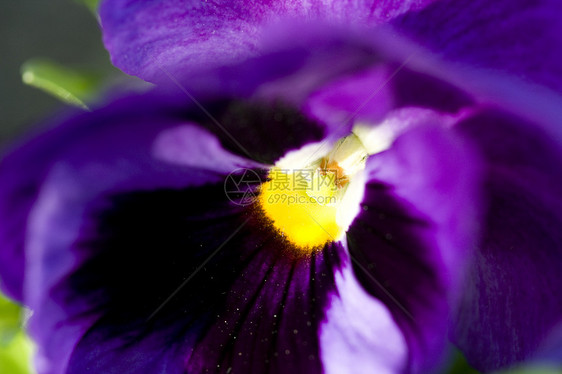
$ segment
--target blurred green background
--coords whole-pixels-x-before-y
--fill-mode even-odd
[[[21,66],[30,59],[39,57],[48,59],[66,66],[114,75],[116,70],[112,68],[107,54],[101,41],[101,34],[95,17],[88,7],[76,0],[0,0],[0,147],[11,138],[60,109],[62,105],[59,100],[23,83],[20,72]]]
[[[45,67],[42,61],[48,61],[109,78],[119,76],[118,72],[111,64],[101,41],[101,33],[94,13],[78,0],[0,0],[0,150],[14,138],[63,109],[66,105],[56,98],[36,88],[23,83],[21,69],[25,63],[32,68],[41,70]],[[14,304],[0,294],[0,374],[21,374],[32,373],[30,362],[33,348],[23,329],[26,311]],[[31,61],[40,57],[39,63]],[[69,75],[63,71],[64,77]]]

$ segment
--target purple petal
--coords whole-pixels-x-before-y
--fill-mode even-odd
[[[562,364],[562,323],[558,323],[551,331],[547,337],[541,344],[536,354],[535,353],[530,361],[532,365],[552,367],[553,366],[560,368]]]
[[[400,66],[395,66],[392,72],[390,84],[392,85],[396,100],[395,105],[398,107],[416,107],[434,110],[439,113],[457,113],[462,109],[474,105],[474,99],[467,93],[462,91],[457,87],[441,79],[437,78],[438,74],[434,76],[412,70],[402,65]],[[407,64],[408,60],[403,63]]]
[[[377,123],[382,120],[394,104],[394,100],[390,85],[388,84],[390,75],[388,66],[379,65],[369,70],[350,76],[346,76],[321,88],[310,96],[305,104],[306,110],[313,116],[326,122],[341,126],[351,121],[368,121],[372,123]]]
[[[321,350],[326,374],[351,372],[359,374],[366,373],[401,373],[405,372],[408,355],[408,348],[402,332],[393,319],[387,307],[380,301],[367,294],[361,286],[353,273],[350,259],[347,258],[342,269],[336,272],[335,278],[336,286],[336,292],[331,298],[330,306],[326,313],[326,319],[321,328]]]
[[[281,21],[287,18],[326,20],[330,21],[375,24],[386,22],[408,11],[421,9],[435,0],[371,1],[314,0],[309,2],[272,0],[263,2],[227,1],[203,2],[188,0],[137,2],[122,0],[106,0],[101,3],[100,12],[105,44],[110,53],[113,63],[127,73],[152,81],[159,80],[163,70],[178,71],[189,71],[198,66],[214,67],[260,53],[259,41],[265,25]]]
[[[86,331],[94,321],[92,313],[79,304],[72,311],[64,310],[64,302],[56,299],[59,286],[84,260],[84,253],[69,251],[80,237],[81,226],[89,224],[85,221],[88,205],[97,199],[106,207],[111,196],[133,190],[138,191],[166,188],[186,188],[219,182],[223,193],[224,173],[238,167],[251,164],[248,160],[243,164],[238,163],[238,158],[217,147],[218,141],[209,134],[201,136],[201,129],[164,118],[155,119],[137,110],[138,116],[129,112],[126,120],[115,113],[116,108],[109,108],[87,117],[86,124],[78,119],[66,125],[82,127],[83,133],[56,153],[51,155],[51,164],[37,194],[33,199],[33,206],[25,225],[24,238],[26,253],[26,279],[24,296],[26,304],[35,311],[31,321],[31,332],[39,346],[38,369],[46,373],[61,373],[78,337]],[[206,160],[196,167],[180,163],[170,164],[159,154],[158,150],[169,131],[175,131],[177,136],[190,136],[182,143],[201,142],[193,150],[207,153],[193,155],[193,159]],[[82,300],[74,295],[77,304]],[[199,137],[193,139],[194,131]],[[206,140],[208,145],[200,144]]]
[[[249,157],[265,163],[272,163],[287,152],[309,142],[321,140],[331,130],[308,119],[289,106],[280,104],[248,103],[223,99],[205,102],[210,118],[179,91],[168,97],[157,93],[119,101],[93,115],[83,115],[70,120],[63,120],[63,124],[29,140],[6,155],[0,164],[0,176],[4,182],[0,187],[0,242],[2,246],[0,253],[0,284],[7,294],[19,300],[23,300],[22,287],[24,271],[24,249],[28,235],[28,221],[37,199],[44,182],[55,169],[59,173],[76,173],[77,182],[72,193],[79,194],[82,187],[91,197],[111,185],[124,184],[119,188],[153,188],[166,185],[180,186],[185,180],[181,171],[193,167],[199,169],[213,166],[213,173],[231,171],[242,165],[258,165],[241,159]],[[282,136],[273,144],[262,141],[272,136],[272,123]],[[238,155],[224,159],[221,146]],[[158,177],[143,174],[144,167],[157,173]],[[193,127],[194,122],[199,123],[199,129]],[[219,170],[214,167],[223,162]],[[216,174],[210,180],[218,180]]]
[[[35,200],[42,180],[45,176],[50,163],[49,157],[70,142],[74,135],[74,129],[70,128],[62,129],[51,129],[48,135],[38,137],[24,144],[17,145],[3,156],[0,163],[0,174],[2,181],[0,185],[0,224],[0,241],[1,245],[0,258],[0,285],[5,293],[19,301],[23,301],[24,255],[24,242],[27,218]]]
[[[87,370],[106,373],[133,372],[143,373],[224,372],[288,372],[333,373],[346,362],[354,359],[357,370],[381,368],[381,373],[402,373],[406,349],[402,335],[385,306],[365,293],[354,278],[349,263],[340,271],[343,248],[330,244],[310,257],[298,255],[267,227],[253,208],[234,207],[228,203],[221,186],[206,186],[196,189],[164,190],[126,194],[91,203],[78,240],[72,249],[86,259],[83,265],[51,290],[52,299],[36,311],[31,328],[50,337],[51,348],[56,341],[76,341],[66,373],[82,373]],[[335,356],[328,354],[338,346],[333,338],[343,336],[357,344],[347,346]],[[58,320],[53,321],[53,310],[43,308],[58,305]],[[88,327],[72,334],[73,325]],[[60,342],[52,354],[62,355]]]
[[[445,0],[436,2],[417,12],[410,12],[392,21],[396,28],[446,59],[517,76],[531,82],[539,83],[560,91],[562,87],[562,71],[559,63],[562,59],[562,4],[556,0],[495,0],[492,6],[486,1],[462,0]]]
[[[490,370],[509,365],[530,357],[550,330],[562,317],[562,300],[555,296],[562,292],[562,275],[560,271],[562,236],[560,229],[562,225],[562,154],[559,142],[541,131],[541,127],[516,117],[493,110],[485,110],[457,125],[459,131],[478,145],[486,161],[485,197],[489,202],[489,209],[483,225],[484,237],[477,254],[464,295],[464,299],[453,336],[454,340],[465,353],[468,360],[475,367],[482,370]]]
[[[409,348],[410,368],[411,372],[425,372],[441,362],[446,344],[447,330],[450,310],[455,301],[467,256],[475,238],[474,222],[479,208],[478,189],[478,164],[469,147],[455,135],[434,125],[423,125],[410,130],[398,138],[388,151],[372,156],[368,162],[368,180],[361,211],[349,229],[348,242],[356,276],[369,293],[384,302],[403,331]]]
[[[329,295],[334,288],[333,271],[338,268],[341,249],[329,246],[310,257],[296,255],[274,231],[265,226],[261,217],[252,207],[244,208],[230,204],[220,184],[180,190],[170,189],[105,196],[90,202],[77,238],[71,248],[80,265],[49,290],[51,297],[36,307],[31,322],[32,331],[52,363],[59,363],[58,369],[44,368],[41,373],[59,373],[69,360],[67,373],[82,373],[87,370],[106,373],[133,372],[139,373],[227,371],[242,372],[321,372],[318,331]],[[56,236],[60,239],[62,228],[52,227],[59,230]]]
[[[319,324],[324,318],[324,311],[328,296],[334,288],[334,269],[339,266],[339,255],[336,250],[337,246],[325,248],[323,252],[314,255],[309,259],[299,259],[287,262],[287,253],[281,253],[280,259],[270,254],[275,252],[274,246],[279,246],[274,241],[263,241],[263,236],[257,243],[263,243],[256,258],[244,269],[230,291],[231,295],[227,299],[227,309],[221,313],[194,350],[187,367],[189,372],[202,372],[206,369],[213,369],[218,363],[223,368],[232,367],[232,372],[270,372],[274,373],[301,372],[322,373],[322,364],[319,348]],[[257,245],[251,240],[247,240],[245,245]]]
[[[390,121],[392,117],[401,117],[393,122],[408,123],[420,121],[422,117],[430,113],[436,116],[443,114],[457,115],[464,109],[474,104],[471,97],[457,88],[437,78],[421,73],[415,72],[406,67],[407,60],[400,64],[395,63],[378,64],[371,68],[358,73],[346,75],[322,86],[308,97],[305,103],[305,110],[310,116],[333,126],[341,126],[348,123],[361,123],[380,126],[385,121]],[[418,111],[417,115],[402,116],[399,110],[406,111]]]

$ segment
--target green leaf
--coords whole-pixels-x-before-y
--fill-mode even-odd
[[[99,3],[100,0],[75,0],[75,1],[84,5],[88,7],[93,13],[97,15],[97,11]]]
[[[0,293],[0,373],[21,374],[32,374],[31,359],[33,348],[33,343],[26,335],[22,327],[22,308],[8,299]]]
[[[101,82],[101,77],[97,74],[70,69],[51,61],[43,59],[34,59],[25,63],[21,68],[23,82],[29,85],[40,89],[52,95],[66,103],[72,105],[88,110],[86,103],[92,98],[99,87]]]
[[[453,352],[452,362],[450,366],[446,372],[448,374],[479,374],[479,372],[470,366],[466,360],[463,354],[459,350],[455,349]]]
[[[33,373],[31,362],[31,359],[34,349],[32,341],[27,337],[23,331],[19,331],[9,344],[2,346],[0,344],[0,373],[21,374],[29,374]]]
[[[21,325],[21,320],[22,312],[21,307],[10,301],[0,293],[0,346],[8,344],[12,339],[16,335],[20,329]]]

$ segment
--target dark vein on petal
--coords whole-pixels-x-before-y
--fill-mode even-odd
[[[273,324],[276,329],[275,332],[275,339],[272,339],[272,346],[270,347],[272,354],[271,356],[274,357],[279,358],[279,352],[277,352],[277,356],[274,356],[277,348],[279,339],[281,323],[283,319],[284,311],[287,298],[290,289],[291,283],[292,278],[295,270],[295,266],[294,262],[292,262],[283,292],[283,295],[280,302],[279,308],[275,315],[277,315],[276,320],[274,318]],[[272,360],[270,360],[266,365],[266,372],[270,372],[269,368]]]
[[[262,279],[257,289],[253,293],[253,295],[249,301],[245,303],[246,307],[243,309],[232,333],[234,337],[238,336],[245,323],[255,306],[257,301],[261,294],[266,284],[266,281],[271,274],[276,265],[274,261],[269,267]],[[230,350],[232,354],[230,360],[229,359],[230,366],[233,366],[233,357],[235,357],[234,344],[233,344]],[[225,349],[219,361],[225,360],[227,353]],[[258,334],[255,334],[254,340],[257,338]]]
[[[309,320],[311,324],[310,328],[314,328],[316,331],[316,341],[315,339],[316,350],[315,355],[319,356],[320,350],[320,346],[318,334],[319,328],[320,320],[316,314],[318,310],[318,292],[317,287],[321,284],[316,278],[316,262],[320,260],[320,256],[316,254],[311,258],[310,265],[309,292],[310,308],[308,317],[307,328]],[[329,260],[325,260],[325,264],[329,264]],[[324,258],[328,257],[326,254],[322,257]],[[319,357],[314,357],[318,360],[319,360]],[[311,325],[314,323],[314,326]],[[322,364],[319,365],[322,367]]]

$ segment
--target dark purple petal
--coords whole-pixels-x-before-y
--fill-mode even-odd
[[[177,274],[169,269],[170,263],[160,264],[152,257],[136,258],[134,251],[144,249],[146,256],[154,256],[165,250],[175,251],[176,238],[165,230],[183,235],[205,233],[215,243],[230,231],[214,224],[213,209],[207,215],[183,205],[187,217],[200,220],[195,232],[176,229],[183,222],[175,215],[169,223],[158,204],[135,207],[132,214],[106,227],[112,228],[131,221],[125,232],[127,238],[140,239],[132,245],[121,243],[111,254],[123,251],[125,257],[102,261],[103,270],[94,268],[103,249],[113,247],[104,243],[107,215],[117,213],[123,198],[156,191],[181,191],[195,196],[190,203],[221,202],[225,197],[222,184],[227,173],[238,167],[257,167],[259,163],[272,163],[290,150],[349,131],[349,127],[315,122],[295,109],[315,88],[337,75],[350,73],[382,59],[370,48],[341,38],[327,41],[313,51],[304,45],[253,60],[243,65],[218,70],[190,82],[190,86],[162,87],[162,91],[116,100],[105,108],[63,120],[61,124],[23,144],[3,160],[0,178],[12,181],[1,192],[0,200],[17,202],[0,213],[8,221],[12,211],[22,212],[14,227],[6,225],[6,238],[15,237],[18,244],[12,252],[22,267],[25,249],[26,277],[23,299],[35,312],[30,324],[31,332],[39,345],[38,366],[41,373],[61,373],[68,367],[80,372],[86,363],[112,366],[110,348],[120,346],[129,335],[137,333],[140,319],[126,314],[123,302],[129,301],[124,290],[133,288],[130,282],[138,282],[141,295],[159,294],[152,303],[137,299],[136,311],[145,313],[173,291],[171,284],[181,283],[185,276],[183,266]],[[328,277],[310,302],[297,300],[293,311],[310,307],[311,320],[290,317],[296,325],[288,325],[288,331],[314,331],[315,335],[303,334],[302,356],[287,365],[320,369],[318,330],[329,289],[334,288],[333,269],[324,264],[328,259],[319,255],[318,262],[293,262],[295,274],[322,270],[320,275],[308,278]],[[149,334],[138,346],[149,349],[173,332],[180,356],[170,351],[161,352],[162,357],[181,357],[192,338],[207,339],[210,343],[198,345],[189,366],[217,364],[219,351],[208,351],[213,341],[223,339],[196,310],[197,326],[179,336],[175,324],[154,328],[162,333]],[[248,82],[241,72],[267,60],[277,62]],[[160,273],[171,271],[170,279],[164,279],[164,292],[149,276],[149,265],[160,266]],[[279,341],[283,353],[293,351],[292,344],[301,344],[299,336]],[[100,345],[103,339],[108,361],[100,361],[89,344]],[[249,282],[239,270],[237,277],[219,285],[237,288],[237,282]],[[341,58],[325,69],[319,68],[335,50]],[[119,274],[137,266],[144,271],[122,280]],[[188,261],[192,272],[205,254],[188,253],[196,259]],[[19,288],[24,269],[16,267],[15,286]],[[304,290],[302,283],[285,280],[289,293],[294,286]],[[279,67],[292,60],[287,80],[280,79],[287,71]],[[221,205],[218,213],[228,215],[229,209]],[[208,199],[205,190],[221,194]],[[100,283],[96,277],[109,277],[109,283]],[[259,265],[279,258],[261,258]],[[101,313],[115,305],[115,314]],[[121,349],[123,362],[132,365]],[[165,225],[152,231],[148,225]],[[112,291],[120,292],[117,298],[110,298]],[[22,191],[26,193],[18,200],[12,200]],[[135,356],[138,366],[146,362]],[[283,267],[274,274],[287,274]],[[172,265],[181,266],[185,261],[175,261]],[[188,242],[194,248],[203,243]],[[195,192],[203,186],[202,197]],[[277,346],[264,353],[269,356]],[[265,289],[272,301],[271,290]]]
[[[354,362],[358,371],[377,368],[389,373],[402,372],[406,350],[402,334],[384,305],[365,293],[354,278],[347,259],[342,269],[343,249],[334,243],[308,257],[298,254],[265,225],[258,210],[230,205],[221,186],[205,186],[197,189],[150,191],[103,198],[90,204],[79,238],[71,250],[86,262],[51,290],[51,297],[33,316],[31,329],[49,337],[54,356],[61,357],[61,343],[54,347],[55,341],[74,342],[67,373],[81,373],[87,370],[106,373],[133,372],[143,373],[260,372],[284,373],[288,372],[333,373],[344,364]],[[336,341],[352,341],[335,355],[329,354],[338,346]],[[72,331],[73,326],[82,326],[81,332]],[[56,312],[48,307],[57,305]]]
[[[315,254],[309,259],[286,260],[287,253],[281,253],[279,258],[270,254],[275,252],[275,242],[260,238],[258,244],[246,239],[246,245],[256,246],[261,243],[260,252],[252,262],[242,270],[240,278],[235,282],[228,298],[226,310],[220,312],[204,337],[194,349],[187,367],[189,372],[202,372],[208,369],[213,369],[218,363],[226,372],[230,366],[233,372],[269,372],[274,373],[301,372],[322,373],[319,337],[319,326],[324,317],[324,309],[328,301],[328,295],[334,288],[334,270],[340,265],[336,246],[329,245],[323,252]]]
[[[562,365],[562,323],[560,323],[552,329],[546,339],[541,342],[540,347],[530,360],[532,366],[536,365],[539,366],[556,367],[560,368]]]
[[[320,87],[344,76],[356,74],[358,71],[370,69],[391,59],[383,50],[384,43],[374,44],[355,34],[347,33],[340,29],[328,27],[324,25],[305,25],[301,23],[291,23],[283,27],[273,28],[269,30],[264,54],[247,60],[242,63],[222,67],[208,71],[195,74],[187,74],[179,72],[176,76],[183,77],[183,82],[188,84],[188,90],[214,95],[219,92],[237,97],[255,97],[272,102],[281,101],[301,107],[307,98]],[[166,77],[167,81],[174,76],[170,74]]]
[[[50,164],[49,157],[67,144],[74,135],[73,129],[59,129],[51,129],[49,134],[34,139],[23,145],[16,146],[0,158],[0,174],[2,181],[0,185],[0,223],[0,241],[1,245],[0,256],[0,285],[5,293],[19,301],[23,301],[24,254],[26,224],[28,216],[37,195],[41,182],[45,175]]]
[[[360,212],[348,231],[348,242],[350,254],[354,260],[354,271],[363,286],[372,295],[384,302],[403,331],[409,348],[410,371],[423,372],[440,363],[446,344],[446,334],[450,310],[456,298],[469,250],[474,243],[476,230],[474,223],[480,206],[477,192],[478,184],[478,163],[467,144],[451,133],[435,125],[426,124],[412,129],[399,137],[388,151],[372,156],[367,163],[368,180]]]
[[[166,188],[185,188],[214,183],[222,184],[225,174],[238,167],[251,164],[226,152],[218,147],[218,141],[209,133],[202,136],[202,130],[186,121],[183,125],[162,117],[157,120],[137,110],[138,115],[129,112],[126,119],[115,114],[128,111],[109,108],[89,116],[76,119],[65,125],[82,127],[83,134],[73,136],[72,142],[50,155],[50,165],[37,194],[29,197],[34,203],[25,223],[25,230],[22,234],[26,252],[26,277],[24,302],[35,311],[31,323],[31,332],[39,345],[39,356],[38,365],[41,372],[52,373],[61,373],[77,339],[93,321],[89,315],[84,315],[85,321],[78,319],[67,320],[68,316],[80,315],[89,311],[78,309],[69,312],[51,298],[56,295],[58,284],[68,277],[70,272],[82,263],[84,255],[68,250],[80,239],[79,230],[84,223],[88,203],[102,196],[122,193],[133,190],[138,191]],[[181,158],[171,165],[159,150],[169,131],[176,132],[176,136],[187,136],[183,143],[189,145],[193,151],[202,153],[192,155],[194,160],[199,159],[199,165],[185,164]],[[200,142],[198,147],[193,146],[194,141]],[[194,132],[199,136],[193,139]]]
[[[167,97],[154,94],[122,100],[91,114],[65,121],[56,131],[42,135],[5,158],[0,167],[0,178],[12,181],[0,190],[0,200],[16,203],[0,205],[0,220],[7,222],[15,211],[13,225],[0,225],[0,240],[6,241],[6,258],[17,263],[13,272],[0,264],[3,286],[19,297],[24,247],[28,274],[24,298],[35,310],[30,329],[40,344],[39,364],[41,373],[86,372],[176,372],[223,371],[336,372],[344,366],[368,363],[381,372],[401,372],[406,353],[413,373],[435,367],[444,348],[450,310],[458,296],[468,249],[476,239],[474,223],[482,201],[475,191],[479,164],[466,143],[444,128],[472,113],[472,99],[415,67],[406,68],[373,51],[373,46],[331,39],[317,45],[292,39],[293,47],[253,59],[244,64],[189,78],[189,85],[167,88]],[[308,258],[298,257],[260,221],[258,212],[231,203],[223,191],[224,176],[237,167],[258,168],[307,143],[348,134],[352,123],[340,123],[350,111],[357,111],[359,120],[401,123],[400,136],[391,149],[370,158],[363,208],[350,230],[348,245],[352,260],[335,244]],[[561,241],[551,227],[560,227],[560,157],[558,148],[530,130],[514,137],[515,143],[497,147],[510,137],[512,128],[487,131],[511,119],[483,116],[464,121],[459,133],[479,143],[490,165],[489,194],[492,202],[487,247],[538,246],[544,254],[526,259],[534,275],[555,252]],[[455,331],[458,343],[472,356],[496,366],[502,352],[486,352],[471,331]],[[489,322],[489,344],[503,345],[504,337],[516,350],[527,326],[517,322],[513,335]],[[385,97],[359,109],[362,97],[386,82],[377,74],[381,69],[395,80],[383,87]],[[475,280],[490,279],[492,292],[502,292],[503,280],[478,271],[499,265],[492,253],[492,263],[477,264]],[[546,287],[542,299],[558,289],[551,285],[554,260],[531,287]],[[472,312],[482,296],[490,304],[499,299],[472,286],[465,310]],[[486,322],[510,308],[505,304],[492,315],[475,314]],[[540,305],[560,309],[555,301],[541,299]],[[506,348],[509,361],[521,354]],[[387,355],[378,335],[389,342]],[[522,275],[523,265],[515,262],[513,267]],[[510,289],[507,300],[516,300],[515,291]],[[547,313],[543,331],[554,316]],[[205,112],[189,96],[200,99]],[[528,296],[526,306],[532,309],[534,300]],[[506,272],[509,283],[517,273]],[[144,11],[146,4],[132,4]],[[334,76],[344,77],[331,85]],[[538,339],[531,335],[529,347]],[[534,318],[543,318],[535,309]]]
[[[434,110],[439,113],[457,113],[462,109],[475,104],[474,99],[467,93],[460,90],[452,84],[443,80],[427,74],[415,71],[406,67],[394,65],[392,72],[392,78],[389,83],[392,87],[394,93],[396,107],[417,107]]]
[[[162,69],[173,71],[189,71],[200,66],[214,67],[261,53],[259,41],[265,24],[281,22],[287,18],[324,20],[360,24],[377,24],[386,22],[408,11],[421,9],[435,0],[382,1],[318,0],[306,2],[290,0],[246,1],[226,1],[204,2],[189,0],[134,2],[123,0],[104,0],[99,8],[105,44],[110,53],[113,63],[124,71],[150,81],[159,80],[162,76]]]
[[[249,157],[262,163],[272,163],[290,150],[298,148],[308,142],[321,140],[331,130],[306,118],[288,105],[218,99],[204,102],[210,116],[206,114],[178,89],[174,88],[172,97],[155,93],[135,98],[120,100],[93,115],[81,115],[39,135],[6,154],[0,164],[0,178],[4,181],[0,186],[0,241],[2,248],[0,252],[0,284],[8,295],[23,301],[22,282],[24,271],[24,248],[28,239],[28,222],[38,196],[42,185],[54,171],[73,175],[70,182],[76,182],[69,194],[85,194],[77,197],[84,200],[109,187],[125,190],[136,188],[155,188],[159,186],[188,186],[182,173],[187,167],[201,169],[225,162],[217,171],[227,174],[238,166],[258,164],[241,160]],[[222,161],[221,146],[238,155]],[[276,132],[280,135],[275,143],[263,142]],[[210,179],[216,181],[218,177],[214,175]]]
[[[436,2],[417,12],[409,12],[391,22],[399,30],[446,59],[456,62],[462,62],[477,67],[514,75],[529,81],[542,84],[559,91],[562,87],[562,69],[559,63],[562,59],[562,3],[556,0],[495,0],[491,6],[487,1],[463,0],[445,0]]]
[[[183,178],[178,173],[179,168],[167,175],[165,163],[152,159],[150,152],[151,143],[158,131],[182,123],[168,118],[161,118],[155,122],[154,117],[135,109],[136,114],[132,114],[124,126],[114,126],[114,120],[108,120],[108,114],[113,108],[95,118],[82,117],[63,126],[46,132],[6,155],[0,164],[0,175],[3,181],[0,187],[0,238],[2,246],[0,268],[3,285],[11,296],[22,300],[22,281],[24,273],[24,260],[23,253],[28,232],[27,223],[42,184],[60,156],[66,151],[74,153],[74,164],[89,163],[88,167],[94,170],[82,170],[94,184],[108,183],[126,180],[129,174],[140,174],[139,169],[128,170],[128,164],[122,160],[128,158],[136,161],[138,166],[144,165],[158,169],[164,179],[145,180],[141,183],[157,185],[165,180],[176,179],[179,183]],[[116,165],[112,175],[108,170],[95,170],[104,160]],[[83,145],[92,138],[97,136],[100,149],[92,149]],[[116,160],[110,160],[114,155]],[[136,137],[130,136],[134,132]]]
[[[114,366],[114,362],[100,360],[89,344],[101,345],[101,338],[106,349],[123,343],[122,339],[136,332],[149,310],[156,310],[158,305],[201,261],[206,252],[187,252],[190,257],[159,264],[156,258],[166,250],[175,253],[182,242],[175,234],[188,235],[186,248],[198,248],[207,242],[194,235],[204,233],[211,247],[233,231],[233,220],[227,220],[228,227],[220,227],[221,220],[232,213],[228,205],[212,210],[211,204],[226,201],[223,183],[228,173],[239,167],[259,167],[258,161],[270,164],[287,152],[312,141],[318,141],[343,129],[319,124],[307,118],[287,104],[253,100],[210,99],[206,93],[202,102],[205,112],[184,97],[170,93],[178,90],[166,88],[166,94],[158,92],[116,100],[105,108],[64,120],[59,126],[34,138],[6,157],[2,165],[3,178],[12,182],[3,191],[2,201],[7,201],[24,187],[30,190],[12,209],[23,211],[22,219],[6,233],[16,236],[21,244],[14,252],[21,257],[25,247],[26,255],[26,278],[23,296],[25,303],[35,311],[29,328],[39,347],[37,365],[41,373],[63,373],[68,365],[79,373],[85,365]],[[216,365],[218,351],[207,352],[214,341],[222,339],[205,318],[195,310],[196,328],[179,335],[175,325],[153,328],[165,334],[156,333],[139,343],[139,347],[154,348],[154,344],[173,335],[180,342],[209,338],[209,344],[201,344],[188,365]],[[296,345],[305,360],[297,359],[288,364],[320,369],[318,326],[328,290],[320,290],[309,305],[296,304],[295,309],[311,308],[306,321],[291,317],[295,322],[287,332],[303,331],[304,344],[309,344],[310,351]],[[286,264],[276,257],[248,264],[242,255],[236,277],[216,286],[238,288],[237,282],[249,282],[241,271],[247,266],[258,267],[269,261],[283,263],[271,276],[285,275],[287,266],[300,274],[294,286],[303,291],[306,279],[333,275],[333,271],[319,259],[317,264],[299,261]],[[186,215],[165,216],[173,203],[141,198],[128,217],[112,219],[128,196],[163,190],[174,197],[178,191],[191,197],[181,205],[181,198],[173,199]],[[115,244],[103,242],[107,231],[126,224],[121,240],[139,240],[130,244],[119,241]],[[151,266],[160,269],[152,276],[165,277],[163,285],[151,279]],[[283,350],[291,352],[292,338],[278,342]],[[134,311],[142,314],[135,319],[124,310],[135,301]],[[242,247],[239,241],[229,249],[230,256],[241,256],[234,248]],[[132,365],[120,349],[123,364]],[[279,346],[274,346],[263,354],[268,357]],[[266,288],[266,298],[273,300],[272,291]],[[221,266],[232,266],[234,260],[225,260]],[[206,327],[206,335],[197,335],[199,328]],[[284,280],[290,293],[294,283]],[[208,312],[214,301],[209,301],[204,308]],[[182,313],[187,307],[183,304],[175,312]],[[26,163],[36,162],[33,168],[26,169]],[[189,309],[197,298],[189,297]],[[320,276],[310,275],[310,271],[321,271]],[[193,232],[183,226],[197,225]],[[327,279],[326,287],[333,287],[334,282]],[[165,357],[174,354],[167,351],[160,353]],[[173,272],[173,266],[179,266],[178,274]],[[255,250],[254,240],[248,250]],[[138,359],[136,365],[143,365],[144,361]],[[234,222],[240,224],[239,213]],[[159,369],[148,365],[146,370]],[[117,256],[105,258],[104,253]],[[176,349],[187,349],[184,344]],[[304,332],[315,331],[313,336]],[[104,356],[111,357],[109,350]]]
[[[180,190],[173,189],[102,196],[89,204],[77,238],[70,249],[82,264],[50,289],[51,297],[36,307],[31,322],[32,331],[51,360],[61,366],[44,373],[59,373],[68,358],[68,373],[82,373],[88,370],[107,373],[131,372],[146,373],[207,372],[321,372],[318,329],[330,294],[334,288],[334,270],[339,267],[341,251],[337,246],[329,246],[310,257],[298,255],[264,224],[260,214],[251,207],[240,207],[230,203],[221,184]]]
[[[489,210],[483,222],[484,238],[478,249],[474,264],[472,268],[453,336],[454,340],[465,353],[468,360],[475,367],[482,370],[491,370],[523,360],[531,356],[549,331],[562,317],[562,299],[556,296],[562,292],[562,275],[560,268],[562,241],[562,177],[562,154],[559,143],[555,139],[543,132],[539,126],[516,117],[490,109],[483,111],[459,124],[457,128],[463,135],[476,143],[484,156],[486,164],[485,197],[489,202]]]

